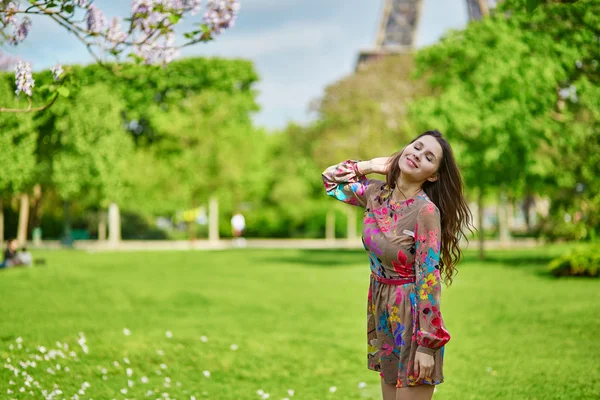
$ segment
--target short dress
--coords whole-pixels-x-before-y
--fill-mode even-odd
[[[385,383],[394,384],[399,388],[424,384],[436,385],[443,382],[443,368],[444,346],[451,338],[444,325],[440,309],[441,283],[439,265],[441,241],[441,222],[439,209],[422,190],[412,198],[402,201],[392,200],[392,191],[385,182],[369,179],[359,173],[357,167],[358,161],[347,160],[339,164],[327,168],[322,175],[327,194],[343,202],[364,208],[362,240],[369,257],[371,273],[367,309],[368,368],[379,372]],[[414,361],[417,350],[434,356],[435,365],[432,376],[420,380],[414,370]]]

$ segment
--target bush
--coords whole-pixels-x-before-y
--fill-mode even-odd
[[[596,244],[585,248],[575,250],[561,256],[551,261],[548,266],[549,270],[551,274],[558,277],[563,276],[577,276],[598,277],[600,274],[600,245]]]

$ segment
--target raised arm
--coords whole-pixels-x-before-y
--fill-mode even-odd
[[[335,165],[329,167],[323,171],[322,177],[326,192],[330,196],[335,198],[340,201],[357,206],[365,207],[368,196],[375,187],[380,187],[385,183],[378,180],[367,179],[365,175],[375,172],[381,173],[385,173],[385,163],[381,161],[388,158],[386,157],[365,161],[347,160]]]

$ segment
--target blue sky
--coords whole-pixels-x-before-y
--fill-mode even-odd
[[[188,47],[182,52],[182,56],[217,56],[249,59],[253,61],[261,79],[257,87],[261,109],[255,119],[256,123],[271,129],[283,128],[289,121],[303,123],[309,120],[308,107],[311,100],[319,98],[326,86],[352,73],[359,50],[371,48],[374,44],[383,1],[363,0],[241,0],[241,9],[236,26],[219,37],[215,42]],[[93,60],[83,45],[57,25],[46,19],[34,19],[32,30],[28,39],[16,48],[3,48],[7,52],[31,62],[36,70],[49,68],[55,64],[89,63]],[[434,42],[447,30],[464,28],[467,19],[465,0],[424,0],[421,21],[417,34],[417,47],[425,46]],[[131,3],[129,0],[95,0],[96,4],[110,17],[115,15],[126,16]]]

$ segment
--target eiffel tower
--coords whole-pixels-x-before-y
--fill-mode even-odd
[[[385,56],[389,54],[395,54],[412,52],[414,48],[416,33],[420,17],[423,0],[384,0],[383,10],[376,40],[375,48],[371,50],[361,51],[358,58],[356,69],[359,70],[368,62]],[[469,20],[478,20],[489,13],[489,9],[496,5],[496,0],[465,0],[468,12]]]

